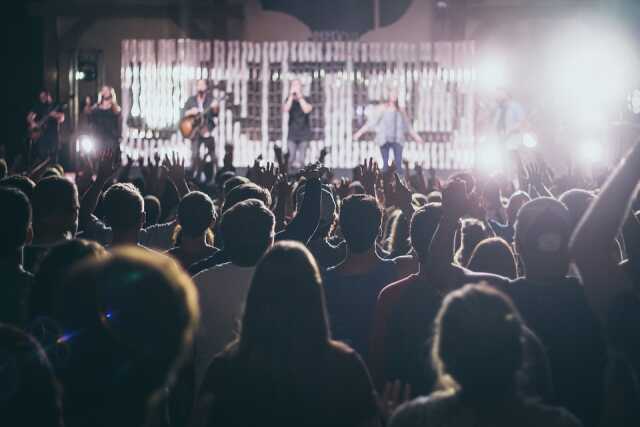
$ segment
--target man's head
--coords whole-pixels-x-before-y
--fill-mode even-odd
[[[212,225],[215,220],[215,214],[213,202],[209,196],[202,192],[194,191],[186,195],[180,202],[178,209],[178,219],[182,231],[183,237],[194,238],[203,236],[207,229]]]
[[[250,199],[256,199],[262,201],[267,206],[271,206],[271,195],[269,191],[253,183],[249,182],[244,184],[239,185],[227,193],[222,209],[223,213],[238,202]]]
[[[48,90],[41,90],[39,94],[39,101],[44,104],[47,104],[52,102],[52,97]]]
[[[191,346],[199,315],[196,290],[189,276],[170,258],[134,247],[113,250],[111,256],[87,258],[77,266],[54,296],[53,317],[59,321],[65,333],[57,342],[67,348],[68,364],[60,378],[64,386],[65,396],[76,415],[107,418],[104,425],[143,425],[148,405],[153,395],[170,385]]]
[[[40,180],[36,186],[31,200],[33,212],[33,222],[35,237],[37,240],[43,235],[59,236],[63,234],[70,234],[72,238],[77,231],[79,206],[78,192],[75,183],[64,177],[52,176]]]
[[[513,193],[509,199],[506,210],[507,210],[507,219],[510,224],[514,224],[516,220],[519,209],[527,202],[531,200],[530,196],[526,192],[522,191],[518,191]]]
[[[0,236],[0,257],[4,257],[8,255],[14,254],[29,241],[32,235],[31,222],[31,207],[29,201],[25,195],[17,189],[11,188],[0,188]]]
[[[106,221],[112,228],[116,232],[126,232],[137,231],[141,228],[145,221],[144,206],[144,201],[138,189],[133,185],[129,183],[115,183],[104,194],[103,204]]]
[[[225,200],[230,192],[241,185],[250,183],[250,180],[248,178],[241,176],[233,176],[225,181],[223,185],[223,193]]]
[[[32,198],[36,185],[34,181],[27,177],[22,175],[10,175],[0,180],[0,187],[7,188],[15,188],[21,191],[30,199]]]
[[[350,252],[355,253],[363,253],[373,249],[375,244],[376,239],[380,232],[382,219],[382,211],[375,198],[368,195],[353,195],[346,197],[343,201],[339,218],[340,228],[348,245]]]
[[[275,217],[262,201],[254,199],[250,199],[236,203],[225,212],[221,218],[220,229],[224,245],[224,249],[228,254],[230,259],[234,264],[242,266],[253,266],[269,247],[273,244],[274,238]]]
[[[196,90],[198,93],[198,94],[202,95],[206,92],[207,88],[207,82],[204,80],[201,79],[196,82]]]
[[[568,243],[571,232],[571,225],[569,212],[563,203],[551,198],[543,197],[528,202],[522,206],[518,213],[515,229],[515,234],[514,238],[517,252],[521,256],[527,276],[536,275],[543,275],[549,277],[564,276],[567,272],[569,264]]]
[[[570,216],[572,228],[575,228],[595,197],[593,193],[589,191],[581,189],[573,189],[565,192],[558,198],[568,209]]]
[[[162,209],[160,200],[156,196],[150,195],[144,197],[145,223],[145,227],[157,224],[160,219],[162,213]]]
[[[442,214],[441,203],[429,203],[422,207],[415,212],[412,217],[410,227],[411,244],[421,263],[426,261],[429,253],[429,247],[438,225]]]

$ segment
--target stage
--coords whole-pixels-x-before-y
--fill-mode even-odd
[[[410,118],[412,126],[426,143],[406,142],[403,156],[411,165],[417,163],[440,170],[456,170],[472,167],[474,163],[476,116],[474,45],[473,41],[422,43],[299,42],[272,42],[208,41],[185,39],[162,39],[158,40],[123,40],[121,55],[121,77],[123,124],[121,149],[123,157],[139,158],[176,152],[190,164],[193,145],[176,130],[186,98],[194,94],[196,79],[207,80],[214,96],[223,99],[214,133],[218,163],[222,162],[225,143],[234,145],[234,161],[237,166],[248,166],[260,154],[267,160],[273,160],[274,145],[287,146],[287,120],[281,109],[293,79],[301,79],[305,97],[315,106],[311,115],[312,140],[307,151],[306,161],[316,161],[323,146],[329,149],[325,165],[336,170],[348,170],[369,157],[380,158],[380,151],[370,134],[359,141],[353,141],[352,134],[363,125],[390,88],[398,92],[400,105]]]

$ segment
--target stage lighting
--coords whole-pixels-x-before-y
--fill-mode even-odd
[[[640,114],[640,89],[635,89],[629,94],[628,99],[628,110],[634,114]]]
[[[527,148],[533,149],[534,148],[538,145],[538,143],[537,139],[533,134],[529,133],[523,133],[522,136],[522,144]]]
[[[94,139],[87,135],[80,135],[77,140],[76,147],[76,151],[85,154],[89,154],[93,152],[95,148],[95,144]]]
[[[603,148],[601,144],[595,141],[588,141],[581,144],[579,156],[582,162],[588,165],[590,164],[599,163],[604,161],[604,152]]]

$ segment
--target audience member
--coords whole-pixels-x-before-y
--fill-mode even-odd
[[[432,346],[432,362],[437,372],[441,390],[426,397],[420,397],[400,407],[390,420],[390,427],[445,425],[468,426],[581,426],[580,422],[566,411],[526,400],[518,393],[517,375],[523,364],[523,322],[513,304],[501,293],[489,287],[469,285],[449,294],[445,299],[435,321],[435,335]]]
[[[268,251],[256,267],[248,293],[239,336],[222,354],[216,357],[209,367],[199,396],[211,398],[209,425],[278,425],[339,426],[374,425],[378,414],[374,390],[366,369],[358,354],[345,345],[331,340],[324,304],[321,276],[312,255],[300,243],[280,242]]]
[[[26,195],[30,201],[35,190],[36,185],[34,181],[28,177],[21,175],[10,175],[0,180],[0,187],[6,188],[7,187],[15,188],[19,190]]]
[[[473,218],[467,218],[462,221],[460,231],[460,245],[454,256],[454,259],[457,264],[463,267],[467,267],[472,253],[478,243],[489,237],[489,235],[484,223],[477,219]]]
[[[467,266],[471,271],[491,273],[511,279],[517,279],[517,267],[513,252],[510,245],[500,237],[486,238],[477,244],[471,255]]]
[[[162,214],[162,210],[160,200],[156,196],[150,195],[146,195],[144,198],[145,221],[144,226],[149,227],[158,224]]]
[[[23,268],[22,259],[23,248],[32,238],[31,220],[32,216],[30,203],[26,196],[16,188],[0,188],[0,237],[0,277],[0,322],[24,328],[28,319],[28,299],[33,281],[33,276]]]

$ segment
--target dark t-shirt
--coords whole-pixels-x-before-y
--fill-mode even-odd
[[[589,306],[582,285],[574,278],[562,278],[546,283],[535,282],[522,278],[511,282],[506,290],[523,317],[528,327],[539,337],[546,349],[550,364],[556,397],[556,403],[566,408],[576,415],[586,426],[594,426],[598,424],[602,407],[603,397],[604,372],[606,361],[606,350],[602,331],[595,314]]]
[[[304,112],[298,100],[293,100],[289,113],[288,128],[288,139],[295,142],[304,141],[309,141],[311,138],[310,114]]]
[[[96,136],[99,139],[100,147],[104,149],[109,148],[113,149],[117,147],[119,136],[119,114],[110,109],[104,109],[97,107],[92,110],[89,121]]]
[[[397,267],[394,261],[384,260],[366,274],[354,275],[343,275],[334,268],[329,268],[324,274],[324,284],[327,306],[333,338],[344,341],[356,350],[367,361],[377,296],[383,288],[397,279]]]
[[[44,123],[44,132],[37,142],[38,146],[47,149],[53,148],[57,146],[58,140],[57,122],[55,118],[49,117]],[[47,103],[37,103],[31,108],[31,112],[35,113],[35,120],[39,121],[54,110],[55,105]]]
[[[377,415],[375,392],[367,370],[357,353],[338,343],[327,344],[325,351],[313,355],[314,363],[305,365],[306,360],[301,356],[296,366],[280,367],[283,376],[275,377],[273,369],[251,367],[246,356],[223,354],[215,358],[208,370],[199,394],[200,397],[213,396],[208,425],[213,426],[359,426],[372,419]],[[264,360],[257,362],[263,364]]]

